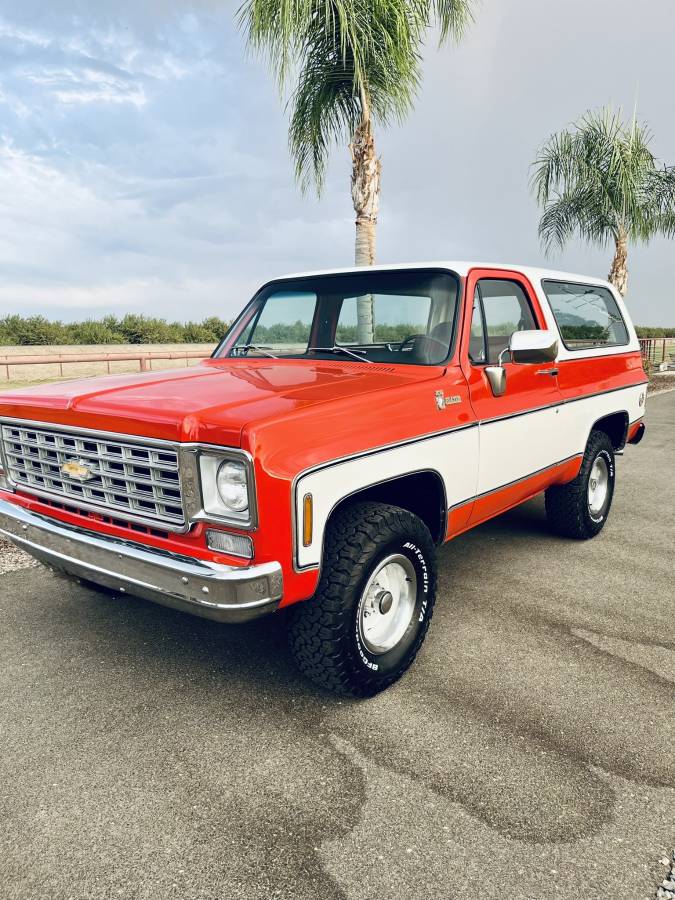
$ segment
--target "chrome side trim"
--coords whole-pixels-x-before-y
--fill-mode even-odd
[[[383,452],[388,450],[421,442],[470,428],[481,426],[529,415],[549,409],[554,408],[608,394],[631,389],[649,383],[643,380],[633,384],[572,398],[559,400],[559,401],[500,416],[477,420],[464,424],[426,433],[412,438],[408,438],[332,459],[315,465],[303,470],[293,479],[292,490],[294,491],[296,482],[302,477],[324,468],[328,468],[334,465]]]
[[[393,449],[428,440],[474,427],[482,427],[490,424],[524,416],[573,403],[635,388],[647,384],[647,379],[632,384],[584,395],[579,397],[570,398],[513,413],[480,420],[407,439],[380,446],[320,463],[303,470],[294,477],[291,486],[292,545],[293,568],[295,572],[320,571],[322,565],[298,566],[298,541],[296,507],[297,503],[297,485],[301,478],[320,470],[352,460],[373,455]],[[457,508],[489,494],[499,491],[511,485],[535,476],[543,472],[576,458],[576,454],[540,470],[530,473],[515,481],[495,488],[483,494],[474,495],[448,508],[446,514]],[[375,486],[380,482],[375,482],[353,493]],[[434,470],[417,470],[435,472],[442,481],[442,476]],[[402,472],[400,477],[414,473]]]
[[[236,567],[188,557],[85,530],[30,511],[19,505],[0,499],[0,534],[45,564],[72,577],[83,578],[110,589],[142,597],[157,603],[220,622],[242,622],[275,610],[283,594],[282,566],[276,561],[247,567]]]

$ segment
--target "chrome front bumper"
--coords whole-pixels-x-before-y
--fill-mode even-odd
[[[243,622],[275,610],[284,592],[281,565],[275,562],[239,568],[188,557],[81,529],[32,512],[16,504],[0,499],[0,534],[42,562],[56,570],[77,578],[82,578],[119,592],[132,594],[176,609],[221,622]]]

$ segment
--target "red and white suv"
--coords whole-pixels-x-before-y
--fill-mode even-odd
[[[608,282],[527,267],[443,263],[320,272],[281,278],[263,286],[239,316],[210,360],[188,369],[81,380],[1,394],[0,532],[58,571],[219,621],[236,622],[293,605],[289,640],[300,669],[321,685],[342,693],[370,696],[394,682],[409,667],[425,638],[436,597],[436,546],[543,491],[551,528],[572,538],[592,538],[603,528],[613,500],[616,452],[642,439],[646,386],[636,335],[621,298]]]

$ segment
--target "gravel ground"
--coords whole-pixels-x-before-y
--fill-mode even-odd
[[[648,386],[648,394],[650,395],[675,389],[675,372],[666,372],[653,375]]]
[[[650,399],[645,440],[617,460],[618,484],[611,518],[599,538],[582,544],[552,537],[546,530],[541,500],[535,500],[451,542],[440,553],[439,601],[425,648],[404,681],[370,702],[348,702],[315,690],[297,675],[286,652],[283,615],[229,629],[135,599],[98,593],[54,576],[41,566],[4,572],[0,589],[0,894],[3,900],[127,900],[371,900],[476,900],[652,900],[669,896],[675,818],[673,593],[675,393]]]
[[[675,850],[673,850],[670,858],[664,857],[661,861],[666,871],[665,876],[657,891],[657,900],[673,900],[675,897]]]
[[[0,576],[10,572],[37,566],[39,564],[33,558],[21,551],[12,544],[0,538]]]

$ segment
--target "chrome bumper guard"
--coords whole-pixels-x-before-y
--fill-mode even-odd
[[[51,568],[73,577],[85,579],[112,590],[132,594],[183,611],[220,622],[241,622],[256,618],[276,609],[283,593],[282,567],[276,562],[239,568],[197,559],[88,531],[32,512],[16,504],[0,499],[0,534]]]

